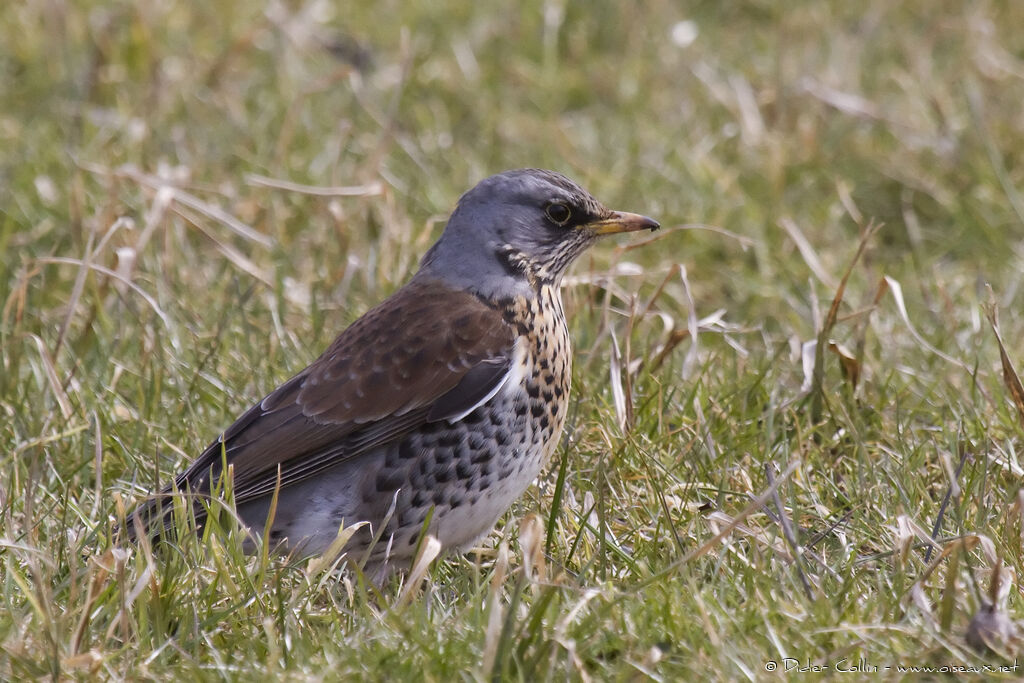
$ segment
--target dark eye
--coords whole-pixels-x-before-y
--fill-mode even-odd
[[[568,223],[572,216],[571,210],[565,204],[556,202],[549,204],[546,208],[546,213],[549,219],[558,225],[562,226]]]

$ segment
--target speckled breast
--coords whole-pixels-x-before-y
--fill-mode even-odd
[[[554,286],[543,285],[536,299],[517,298],[503,307],[503,314],[508,322],[516,326],[524,352],[517,359],[521,376],[521,385],[526,394],[530,420],[535,438],[534,446],[540,450],[539,470],[548,461],[556,446],[564,425],[570,385],[572,352],[560,294]]]

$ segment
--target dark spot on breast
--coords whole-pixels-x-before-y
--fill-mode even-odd
[[[543,415],[540,419],[540,427],[546,429],[549,425],[549,419],[547,415]]]
[[[434,474],[435,481],[439,483],[445,483],[451,481],[454,475],[453,468],[450,464],[443,467],[438,467]]]
[[[437,444],[442,447],[450,448],[459,445],[462,440],[462,435],[461,431],[457,431],[453,429],[441,434],[437,441]]]
[[[461,458],[460,451],[465,448],[461,446],[459,450],[453,449],[442,449],[435,451],[435,463],[438,465],[446,465],[452,462],[460,456]]]
[[[417,457],[419,450],[415,448],[411,439],[406,439],[399,444],[398,451],[399,459],[406,460]]]
[[[457,462],[455,470],[458,479],[464,481],[471,479],[475,470],[475,468],[467,461],[461,460]]]
[[[557,403],[553,403],[550,408],[551,415],[553,416],[557,415],[557,414],[559,410],[559,404]]]
[[[529,396],[534,399],[539,398],[540,392],[539,386],[531,382],[526,384],[526,389]]]
[[[534,403],[531,407],[531,413],[534,418],[539,418],[544,412],[544,406],[539,403]]]

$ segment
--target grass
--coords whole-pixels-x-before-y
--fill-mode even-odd
[[[992,594],[1003,618],[1022,614],[1022,428],[984,309],[990,284],[1010,364],[1023,368],[1024,184],[1024,6],[1008,2],[941,3],[648,3],[640,13],[611,3],[534,2],[500,7],[459,3],[100,3],[4,3],[0,9],[0,199],[0,678],[182,679],[724,679],[763,678],[771,662],[862,668],[898,678],[898,666],[1014,666],[1019,641],[1003,638],[982,654],[964,640],[971,620]],[[128,506],[166,479],[254,400],[314,358],[337,332],[407,279],[460,193],[489,173],[518,166],[550,167],[575,177],[610,206],[657,216],[667,228],[653,237],[605,242],[575,265],[565,291],[577,356],[567,439],[549,473],[511,510],[480,552],[433,563],[421,584],[390,583],[378,592],[335,564],[241,554],[238,535],[214,530],[166,551],[111,547],[111,531]]]

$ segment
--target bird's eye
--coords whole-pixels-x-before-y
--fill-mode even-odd
[[[549,204],[546,208],[546,214],[551,221],[560,226],[567,224],[571,218],[571,210],[563,203],[556,202]]]

